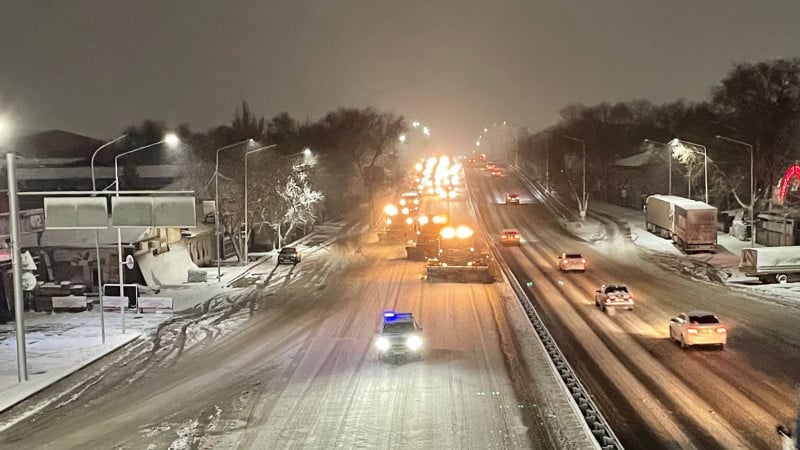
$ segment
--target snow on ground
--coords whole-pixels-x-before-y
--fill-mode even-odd
[[[315,256],[326,251],[346,225],[341,222],[332,222],[316,227],[314,232],[289,245],[297,246],[304,258],[302,264],[276,267],[273,263],[276,252],[252,253],[258,260],[247,265],[236,265],[235,260],[229,261],[222,268],[222,279],[217,281],[217,267],[204,268],[208,274],[208,283],[187,283],[150,289],[142,286],[141,295],[173,298],[174,313],[139,314],[131,311],[125,313],[126,334],[122,335],[120,312],[105,311],[106,343],[101,342],[100,311],[96,310],[74,313],[47,313],[25,312],[26,346],[29,382],[18,384],[15,323],[0,324],[0,412],[142,335],[148,339],[160,325],[172,318],[204,313],[199,320],[191,319],[198,327],[187,327],[187,348],[204,339],[209,332],[218,335],[228,334],[239,328],[249,315],[245,305],[252,307],[254,299],[263,293],[247,287],[253,284],[259,284],[268,289],[298,280],[306,264],[315,264]]]
[[[745,289],[763,298],[794,306],[800,305],[800,282],[783,284],[761,284],[755,277],[747,277],[738,268],[742,248],[751,248],[750,241],[741,241],[726,233],[718,232],[718,251],[714,253],[701,253],[686,255],[671,242],[647,231],[645,225],[644,213],[638,210],[596,201],[590,202],[590,214],[583,223],[561,220],[566,229],[581,239],[594,244],[604,242],[609,238],[603,221],[610,220],[628,227],[630,234],[630,239],[639,247],[650,253],[652,257],[665,266],[695,278],[708,281],[722,282],[739,289]]]

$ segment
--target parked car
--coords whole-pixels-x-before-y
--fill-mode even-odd
[[[727,342],[728,329],[720,321],[717,316],[712,313],[705,311],[694,311],[687,313],[682,313],[670,320],[669,329],[670,339],[679,343],[684,350],[696,345],[715,345],[724,348]]]
[[[301,260],[301,255],[295,247],[283,247],[279,252],[277,260],[277,264],[285,264],[283,263],[298,264]]]
[[[561,271],[580,271],[582,272],[586,270],[586,258],[582,254],[578,253],[562,253],[559,257],[559,261],[558,266]]]
[[[503,175],[502,170],[496,168],[491,170],[491,176],[496,177],[500,177]]]
[[[625,284],[602,284],[599,289],[595,291],[595,304],[604,312],[606,312],[608,308],[625,308],[632,311],[634,307],[634,297]]]

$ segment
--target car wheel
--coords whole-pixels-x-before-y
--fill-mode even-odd
[[[683,335],[681,335],[680,343],[681,347],[681,349],[685,351],[689,348],[687,344],[686,346],[685,340]]]
[[[601,311],[605,313],[607,312],[607,309],[605,305],[601,305]]]
[[[599,308],[600,306],[600,304],[597,298],[595,296],[595,306]]]
[[[633,311],[634,309],[634,307],[632,306],[628,308],[627,307],[628,311]]]
[[[778,274],[776,277],[776,281],[780,284],[786,284],[788,281],[788,276],[785,274]]]

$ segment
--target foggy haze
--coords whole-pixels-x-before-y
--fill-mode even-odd
[[[339,106],[373,106],[426,122],[441,148],[456,150],[471,148],[480,128],[503,119],[538,129],[553,123],[565,104],[647,98],[657,103],[682,98],[703,99],[734,62],[798,56],[800,2],[790,1],[762,3],[749,1],[681,2],[606,1],[499,2],[461,1],[212,2],[154,1],[0,2],[0,110],[18,129],[35,130],[58,128],[102,138],[113,137],[128,125],[149,117],[173,125],[188,123],[195,132],[229,121],[241,99],[248,102],[255,113],[269,117],[284,110],[300,120],[318,117]]]

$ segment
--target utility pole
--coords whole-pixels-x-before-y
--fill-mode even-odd
[[[14,307],[16,331],[18,382],[28,381],[28,373],[26,357],[26,343],[24,319],[24,300],[22,286],[22,277],[20,252],[19,215],[17,191],[16,166],[16,154],[9,152],[6,156],[8,188],[9,217],[11,236]]]

